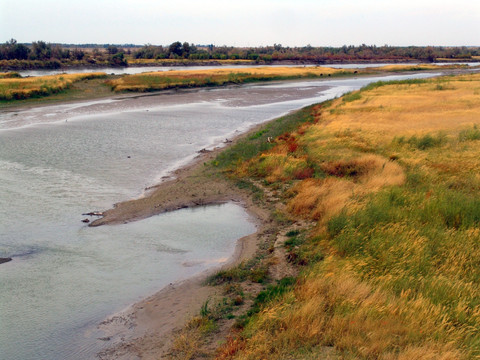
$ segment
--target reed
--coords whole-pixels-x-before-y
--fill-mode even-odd
[[[46,76],[21,78],[17,77],[0,77],[0,99],[5,101],[26,99],[34,97],[41,97],[50,95],[64,91],[70,88],[72,84],[79,81],[106,77],[105,73],[84,73],[80,74],[65,74]]]

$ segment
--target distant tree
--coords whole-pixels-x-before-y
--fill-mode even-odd
[[[197,46],[196,48],[195,44],[191,43],[189,46],[190,48],[190,52],[188,53],[193,54],[198,52]]]
[[[127,64],[127,62],[124,56],[124,53],[122,52],[118,52],[111,56],[111,60],[110,60],[113,65],[122,66],[126,66]]]
[[[187,58],[190,53],[191,49],[191,48],[188,42],[184,42],[182,45],[182,56],[186,58]]]
[[[107,53],[111,55],[114,55],[118,53],[119,51],[119,50],[116,46],[112,45],[109,45],[107,48]]]
[[[72,52],[72,57],[77,60],[82,60],[85,56],[85,55],[84,51],[77,48],[75,48]]]
[[[15,59],[23,60],[24,59],[28,59],[29,54],[31,50],[26,46],[22,44],[18,44],[14,38],[4,44],[0,45],[0,59],[4,59],[8,60]]]
[[[176,41],[169,46],[169,54],[172,55],[181,56],[183,51],[182,44],[178,41]]]
[[[31,56],[32,56],[34,60],[46,60],[51,58],[51,45],[46,43],[43,41],[32,42],[32,51]]]

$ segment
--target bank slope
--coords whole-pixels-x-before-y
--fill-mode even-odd
[[[265,190],[275,192],[285,207],[284,216],[292,221],[310,221],[311,226],[286,234],[287,240],[283,245],[289,263],[299,268],[300,273],[295,279],[271,284],[257,299],[251,311],[237,323],[237,330],[217,351],[219,359],[312,359],[322,358],[369,359],[472,359],[480,356],[480,178],[480,74],[424,80],[416,80],[374,84],[336,100],[304,110],[305,123],[273,139],[267,139],[268,132],[259,132],[257,137],[269,145],[250,160],[237,159],[234,166],[226,166],[231,177],[246,183],[262,185]]]

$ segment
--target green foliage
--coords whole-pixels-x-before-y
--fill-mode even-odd
[[[476,124],[472,127],[473,128],[463,130],[460,132],[458,137],[461,142],[465,141],[469,141],[480,140],[480,130]]]
[[[218,285],[226,283],[235,282],[242,282],[248,280],[258,283],[264,283],[268,277],[268,269],[263,265],[258,264],[254,259],[250,261],[243,262],[237,266],[226,270],[221,270],[207,279],[207,284],[212,285]]]
[[[291,230],[287,232],[286,235],[288,237],[292,237],[296,236],[300,234],[300,231],[298,230]]]
[[[336,216],[333,217],[328,221],[327,226],[327,230],[330,236],[334,237],[341,233],[342,230],[348,225],[349,219],[345,211],[342,211],[341,213]]]
[[[479,226],[480,222],[480,199],[474,196],[457,191],[450,190],[445,192],[430,200],[425,206],[424,211],[420,212],[420,217],[423,222],[433,222],[437,224],[442,225],[448,228],[461,229],[468,229],[474,227]]]
[[[255,201],[259,201],[263,200],[264,196],[264,191],[260,188],[258,187],[250,181],[243,179],[239,179],[241,180],[236,181],[235,185],[239,188],[248,190],[252,193],[254,202]]]
[[[259,293],[255,299],[254,303],[252,307],[248,312],[248,316],[251,316],[256,313],[260,312],[263,307],[272,302],[280,298],[284,294],[288,291],[292,289],[296,282],[296,279],[292,277],[287,277],[280,280],[278,280],[276,284],[267,286],[267,288]]]
[[[438,147],[443,145],[446,141],[446,136],[442,134],[439,134],[435,137],[429,134],[427,134],[419,138],[415,137],[417,136],[412,136],[408,141],[409,144],[420,150],[425,150],[434,147]]]
[[[420,137],[415,136],[415,135],[407,139],[403,136],[399,137],[395,137],[392,142],[393,144],[398,145],[402,145],[407,144],[417,149],[422,150],[426,150],[431,148],[443,146],[447,141],[446,135],[442,133],[438,133],[437,135],[433,136],[430,134],[426,134]]]
[[[352,102],[361,99],[361,95],[360,91],[357,91],[349,93],[343,95],[342,97],[342,101],[345,102]]]
[[[241,140],[218,155],[211,164],[221,169],[225,169],[232,168],[244,161],[248,160],[273,147],[273,143],[268,142],[268,138],[274,138],[282,134],[293,131],[301,124],[305,122],[312,121],[311,110],[313,106],[309,106],[291,114],[289,114],[265,125],[265,127],[249,137]]]
[[[268,132],[268,129],[264,128],[266,129],[263,129],[250,136],[248,139],[250,140],[254,140],[259,138],[263,135]]]
[[[367,85],[361,88],[360,91],[367,91],[375,89],[383,86],[392,85],[402,85],[423,84],[428,82],[428,81],[424,79],[408,79],[406,80],[382,81],[375,82]]]
[[[210,313],[210,308],[209,310],[208,305],[210,300],[206,300],[202,305],[200,311],[200,316],[205,317],[207,317]]]
[[[480,268],[477,263],[480,255],[480,239],[477,231],[480,225],[480,197],[439,183],[433,185],[433,180],[416,173],[404,186],[388,189],[372,197],[365,207],[348,216],[343,212],[331,219],[327,226],[330,239],[340,255],[353,261],[354,266],[364,278],[374,281],[379,278],[384,278],[384,285],[398,295],[407,292],[413,297],[418,296],[428,299],[433,303],[443,306],[446,320],[466,327],[479,325],[470,321],[467,308],[472,309],[479,306],[480,302],[474,289],[480,285]],[[467,337],[467,342],[475,340]]]

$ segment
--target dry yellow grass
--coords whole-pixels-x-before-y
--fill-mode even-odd
[[[24,99],[36,96],[44,96],[59,92],[67,89],[75,82],[88,79],[99,78],[106,77],[106,73],[96,73],[66,74],[22,78],[0,78],[0,100]]]
[[[233,358],[242,360],[267,359],[300,359],[305,352],[322,352],[322,347],[334,345],[337,350],[343,354],[342,359],[383,359],[387,360],[414,359],[434,359],[455,360],[462,359],[464,355],[451,344],[433,340],[432,335],[447,331],[441,325],[432,320],[430,305],[422,301],[408,303],[403,297],[395,298],[391,297],[358,279],[352,271],[333,257],[329,257],[322,263],[303,276],[295,290],[285,295],[256,316],[244,332],[244,337],[249,340],[241,343],[242,348],[231,356],[222,356],[223,359]]]
[[[336,69],[324,67],[256,67],[252,68],[237,69],[233,68],[217,69],[173,71],[163,72],[152,72],[125,76],[119,79],[113,80],[109,83],[115,91],[149,91],[166,89],[176,87],[190,87],[216,85],[221,85],[227,83],[241,83],[251,81],[283,79],[293,78],[329,76],[335,74],[342,74],[353,73],[357,70],[347,69]]]
[[[286,207],[292,217],[315,220],[317,224],[310,242],[302,248],[308,261],[323,253],[326,259],[307,268],[295,287],[268,305],[248,323],[235,349],[232,341],[227,355],[223,354],[221,359],[273,359],[320,358],[325,346],[333,346],[341,359],[474,359],[480,357],[480,272],[477,265],[480,254],[480,130],[480,73],[421,81],[375,86],[333,101],[330,106],[317,106],[312,110],[313,121],[293,132],[277,138],[275,147],[240,167],[237,175],[260,177],[271,183],[279,183],[289,189],[285,194]]]
[[[403,184],[405,180],[404,170],[397,164],[377,155],[364,155],[348,161],[326,162],[323,166],[332,177],[324,179],[310,179],[297,183],[290,191],[295,195],[288,205],[290,213],[315,220],[321,225],[348,205],[351,209],[356,207],[354,199],[362,199],[367,195],[378,191],[386,186],[399,185]],[[344,168],[356,172],[351,179],[344,178]]]
[[[385,136],[384,141],[390,141],[394,136],[409,135],[438,131],[452,131],[478,122],[478,111],[480,104],[480,99],[478,95],[480,74],[470,76],[446,77],[422,84],[400,84],[377,88],[361,94],[361,99],[351,102],[343,102],[339,100],[334,104],[332,113],[324,114],[325,121],[336,119],[325,130],[337,132],[347,130],[354,131],[364,130],[367,134],[377,136]]]

